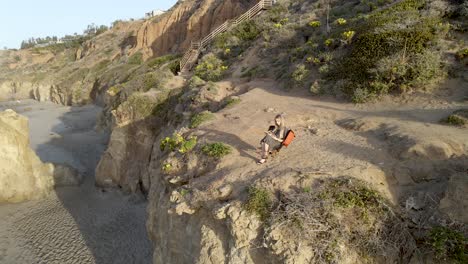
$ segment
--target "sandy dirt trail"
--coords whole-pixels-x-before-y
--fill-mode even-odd
[[[146,203],[143,198],[135,196],[125,196],[117,191],[104,192],[94,187],[94,168],[106,146],[107,136],[94,130],[97,115],[101,109],[95,106],[75,107],[65,107],[49,103],[40,103],[30,100],[25,101],[0,103],[0,110],[10,108],[28,117],[30,124],[31,146],[44,162],[65,163],[77,168],[85,177],[84,183],[78,187],[66,187],[57,189],[54,193],[44,200],[15,204],[0,205],[0,264],[73,263],[150,263],[152,253],[150,241],[147,237],[145,225],[146,213]]]
[[[408,191],[413,191],[421,186],[412,177],[411,173],[401,173],[397,170],[405,166],[405,160],[411,164],[412,160],[403,159],[400,154],[412,147],[442,142],[442,146],[447,146],[443,151],[452,151],[449,146],[453,145],[461,148],[468,145],[468,135],[465,129],[445,125],[439,122],[457,109],[468,109],[468,102],[463,84],[457,89],[447,88],[455,91],[452,97],[421,94],[413,95],[408,99],[387,96],[377,103],[356,105],[325,97],[312,97],[307,91],[297,90],[286,92],[278,87],[274,81],[260,80],[249,83],[248,91],[240,96],[240,103],[233,107],[226,108],[215,114],[216,120],[199,128],[196,135],[209,141],[219,141],[231,145],[235,153],[222,161],[217,170],[208,176],[196,178],[191,184],[196,188],[214,193],[223,186],[232,184],[234,195],[241,195],[242,190],[257,180],[267,181],[266,186],[294,186],[303,173],[315,175],[319,178],[325,175],[352,176],[370,183],[378,190],[396,202]],[[270,158],[266,164],[260,166],[255,163],[259,157],[259,142],[268,126],[273,124],[274,116],[279,113],[285,113],[286,125],[294,130],[297,136],[292,146],[281,151],[277,158]],[[446,179],[436,178],[431,183],[435,189],[446,183]],[[357,125],[348,129],[343,125],[348,119]],[[269,175],[262,179],[259,175]],[[445,87],[453,84],[448,82]]]

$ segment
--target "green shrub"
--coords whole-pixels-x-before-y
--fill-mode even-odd
[[[179,152],[183,154],[189,152],[194,149],[197,144],[197,137],[193,136],[192,136],[187,140],[183,141],[179,149]]]
[[[114,104],[113,107],[116,111],[116,118],[125,122],[141,120],[146,118],[157,114],[156,110],[161,106],[161,102],[165,100],[163,95],[157,97],[149,96],[145,94],[138,92],[133,92],[127,99],[119,105]]]
[[[118,94],[124,87],[123,85],[116,85],[111,87],[107,90],[108,95],[114,96]]]
[[[244,206],[247,211],[252,214],[256,214],[260,219],[261,221],[265,221],[269,218],[272,208],[272,202],[269,191],[263,188],[259,188],[254,186],[248,188],[248,199]]]
[[[164,163],[162,167],[162,170],[167,173],[171,171],[173,169],[173,165],[170,163]]]
[[[457,10],[455,11],[456,15],[462,18],[468,19],[468,2],[466,1],[462,2],[464,3],[459,4]]]
[[[457,55],[457,58],[461,60],[465,59],[463,58],[468,58],[468,48],[464,48],[464,49],[459,50],[456,55]]]
[[[228,108],[238,104],[241,102],[241,99],[237,97],[232,97],[228,98],[225,102],[225,108]]]
[[[205,155],[219,159],[231,153],[231,147],[228,146],[220,142],[215,142],[217,143],[213,143],[205,145],[202,149],[202,151]]]
[[[355,88],[351,97],[351,99],[354,103],[361,104],[359,103],[364,103],[374,98],[374,94],[370,93],[367,89],[361,86],[356,88]]]
[[[240,39],[240,40],[245,41],[249,41],[254,40],[259,36],[260,32],[255,22],[256,21],[251,20],[247,21],[240,24],[234,28],[232,34]]]
[[[209,54],[205,56],[204,56],[200,62],[199,65],[196,66],[195,71],[195,75],[206,81],[217,81],[221,80],[224,74],[227,69],[227,67],[223,65],[223,62],[213,54]]]
[[[343,178],[337,178],[339,179],[334,179],[329,182],[326,188],[325,188],[317,195],[322,199],[328,199],[332,201],[335,206],[344,208],[357,207],[370,209],[380,207],[384,199],[378,192],[370,188],[366,185],[361,182],[353,183],[349,179]]]
[[[422,0],[404,0],[385,9],[372,13],[368,19],[362,20],[357,28],[351,49],[342,59],[334,65],[327,78],[347,80],[347,84],[344,88],[344,92],[357,101],[364,101],[399,88],[408,86],[415,87],[428,83],[444,73],[440,61],[440,54],[430,49],[437,41],[445,35],[445,31],[441,30],[439,17],[424,16],[419,10],[426,2]],[[406,27],[407,21],[415,21]],[[360,91],[355,92],[358,88]]]
[[[167,149],[167,148],[172,151],[177,151],[182,154],[189,152],[195,148],[197,144],[197,137],[193,136],[187,139],[186,139],[180,134],[176,133],[171,137],[167,137],[161,140],[160,145],[160,150],[163,151]]]
[[[265,210],[269,216],[265,230],[267,241],[277,241],[277,237],[281,237],[281,243],[288,244],[310,243],[313,247],[314,258],[311,263],[343,263],[349,260],[349,251],[355,251],[365,263],[391,263],[400,261],[406,264],[413,255],[413,251],[416,247],[416,241],[410,233],[407,224],[403,222],[401,213],[393,207],[391,202],[383,198],[366,183],[354,178],[342,177],[338,178],[323,178],[304,188],[280,194],[278,204],[269,211]],[[404,250],[407,254],[401,254]]]
[[[467,124],[467,122],[466,120],[462,118],[457,115],[452,115],[454,114],[450,115],[445,119],[441,121],[451,125],[458,126],[462,126],[466,124]]]
[[[203,112],[196,114],[191,118],[191,122],[189,126],[189,128],[196,128],[202,124],[203,123],[214,119],[215,118],[213,114],[214,113],[212,113],[208,111],[203,111]]]
[[[181,195],[184,196],[188,195],[190,192],[189,190],[185,189],[181,189],[180,192]]]
[[[190,89],[196,88],[202,86],[206,84],[206,82],[199,77],[195,75],[189,80],[188,84],[189,88],[192,88]]]
[[[316,28],[321,26],[321,22],[319,21],[311,21],[308,25],[312,27]]]
[[[179,55],[178,55],[171,54],[167,55],[155,58],[148,61],[147,64],[148,66],[153,68],[157,68],[166,63],[176,59],[179,58]]]
[[[298,65],[292,74],[291,77],[294,82],[295,86],[302,86],[304,85],[309,73],[309,71],[305,66],[305,65],[300,64],[302,65]]]
[[[184,140],[181,134],[176,133],[171,137],[167,137],[161,140],[160,143],[160,150],[163,151],[167,148],[168,148],[172,151],[175,151],[180,144]]]
[[[149,116],[152,115],[154,108],[158,105],[156,104],[158,103],[151,99],[147,96],[138,94],[137,93],[133,93],[124,103],[124,105],[128,105],[132,114],[134,120],[144,118]]]
[[[319,70],[318,68],[320,74],[327,74],[329,71],[329,65],[326,64],[321,66],[320,65]]]
[[[342,18],[338,18],[335,22],[336,24],[342,26],[340,25],[345,25],[347,23],[346,19]]]
[[[129,64],[140,65],[143,63],[143,54],[140,52],[136,52],[136,53],[129,57],[128,62]]]
[[[155,71],[157,72],[152,72],[148,73],[143,76],[143,87],[142,87],[145,92],[153,88],[158,89],[164,88],[164,87],[167,82],[168,78],[164,73],[160,71]]]
[[[350,43],[356,32],[351,30],[343,32],[341,36],[342,36],[342,38],[346,43]]]
[[[320,95],[324,93],[324,92],[319,81],[318,80],[316,81],[312,84],[310,88],[310,92],[314,95]]]
[[[458,232],[445,227],[436,227],[431,230],[429,236],[429,242],[435,252],[437,258],[444,260],[448,259],[452,260],[456,263],[468,263],[468,241],[466,237],[462,234]]]

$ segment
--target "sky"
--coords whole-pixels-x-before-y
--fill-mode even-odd
[[[144,17],[145,13],[155,9],[167,10],[175,4],[178,0],[0,0],[0,49],[6,48],[19,48],[22,41],[34,37],[56,36],[61,37],[67,34],[71,35],[75,33],[81,34],[86,27],[91,24],[110,26],[112,22],[118,19],[129,20],[131,17],[136,19]]]

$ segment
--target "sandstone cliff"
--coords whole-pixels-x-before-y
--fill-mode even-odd
[[[27,200],[40,198],[45,196],[52,191],[54,186],[64,186],[77,185],[81,183],[82,178],[77,171],[65,165],[54,165],[50,163],[44,164],[30,147],[29,142],[29,130],[27,118],[18,114],[11,110],[7,110],[0,113],[0,164],[0,203],[5,202],[21,202]]]
[[[140,20],[116,23],[113,28],[83,43],[69,47],[56,46],[15,51],[11,50],[0,52],[0,100],[31,98],[43,101],[49,101],[66,105],[78,105],[93,102],[100,103],[99,98],[110,87],[123,81],[118,78],[123,78],[132,71],[132,66],[138,66],[148,59],[169,54],[179,54],[184,52],[191,42],[200,39],[228,19],[234,18],[255,4],[255,0],[229,1],[217,0],[192,0],[179,2],[166,13],[149,20]],[[141,54],[143,60],[129,63],[133,56],[137,56]]]
[[[151,20],[146,21],[136,33],[136,42],[133,51],[143,50],[146,57],[160,56],[172,52],[184,52],[189,46],[191,41],[197,41],[204,37],[217,27],[227,20],[235,17],[241,14],[256,3],[258,2],[254,0],[243,0],[239,1],[231,0],[224,1],[220,0],[191,0],[187,1],[179,1],[173,8],[163,15]]]
[[[19,115],[10,110],[0,113],[0,132],[1,136],[0,153],[1,157],[0,186],[0,202],[18,202],[43,196],[50,192],[53,186],[53,178],[51,172],[51,165],[43,164],[33,151],[29,148],[29,131],[27,118]]]

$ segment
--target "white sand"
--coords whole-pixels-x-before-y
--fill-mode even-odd
[[[0,205],[0,264],[74,263],[150,263],[152,251],[150,242],[147,237],[145,225],[146,213],[146,202],[141,197],[133,196],[127,197],[117,191],[104,192],[94,187],[94,169],[107,141],[107,136],[94,130],[96,118],[101,109],[95,106],[75,107],[65,107],[49,103],[40,103],[30,100],[0,103],[0,111],[9,108],[28,117],[30,121],[31,146],[43,161],[68,164],[80,170],[85,176],[85,183],[78,187],[59,188],[45,200],[27,202],[20,204],[10,204]]]

